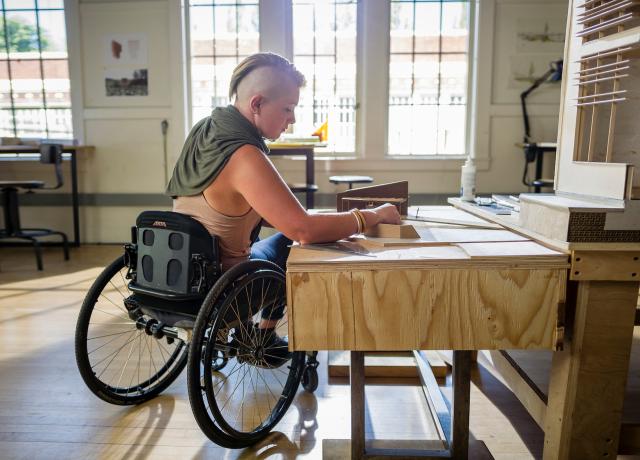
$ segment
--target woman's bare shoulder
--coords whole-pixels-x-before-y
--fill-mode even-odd
[[[243,175],[247,173],[251,170],[256,170],[272,169],[272,164],[265,153],[255,146],[249,144],[245,144],[236,150],[229,160],[229,161],[225,169],[230,169],[229,173],[232,173],[236,171],[242,171]]]

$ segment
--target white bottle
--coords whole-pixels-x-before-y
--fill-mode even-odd
[[[461,172],[461,200],[466,201],[474,201],[475,197],[475,184],[476,168],[471,157],[468,157],[465,163],[462,167]]]

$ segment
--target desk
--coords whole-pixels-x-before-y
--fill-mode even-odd
[[[540,193],[543,186],[553,186],[553,181],[549,182],[542,179],[544,158],[545,153],[555,153],[557,149],[557,143],[553,142],[542,142],[540,143],[516,143],[516,145],[524,150],[525,154],[525,161],[529,161],[526,158],[526,152],[530,149],[532,149],[535,155],[534,162],[535,160],[535,172],[534,181],[529,184],[524,184],[528,186],[533,185],[535,193]]]
[[[287,296],[289,309],[289,338],[292,349],[352,350],[352,444],[352,458],[365,456],[363,427],[363,369],[360,353],[366,350],[452,349],[457,350],[545,349],[555,351],[557,343],[564,348],[553,353],[548,401],[536,400],[525,387],[512,390],[545,431],[544,459],[566,459],[615,458],[618,450],[624,392],[627,377],[639,284],[635,279],[640,270],[637,243],[609,243],[619,250],[606,250],[604,243],[588,251],[577,244],[554,251],[536,243],[537,237],[517,226],[510,216],[493,216],[459,200],[450,200],[458,209],[442,207],[442,217],[460,222],[482,218],[493,221],[532,239],[523,241],[472,243],[458,243],[440,246],[382,248],[374,251],[374,257],[292,248],[287,267]],[[465,457],[463,453],[448,452],[450,457]],[[524,382],[523,376],[512,376],[515,383]]]
[[[93,146],[85,146],[63,145],[63,160],[70,160],[71,164],[71,177],[73,224],[73,236],[72,245],[77,248],[80,244],[79,213],[78,181],[77,176],[77,159],[76,157],[78,153],[91,153],[95,150]],[[39,146],[23,145],[0,145],[0,162],[5,161],[15,162],[16,161],[40,161],[40,157]]]
[[[372,257],[344,253],[292,248],[287,265],[287,295],[289,311],[289,343],[292,350],[352,350],[352,422],[351,445],[352,458],[360,458],[373,453],[377,455],[408,455],[399,450],[382,453],[366,450],[364,440],[364,372],[360,354],[365,351],[422,350],[459,350],[459,359],[468,361],[467,350],[534,349],[554,350],[563,341],[565,296],[569,263],[567,254],[548,249],[530,240],[513,241],[512,232],[492,229],[467,229],[470,233],[463,237],[458,226],[451,241],[468,241],[448,244],[442,234],[433,245],[372,248]],[[453,441],[441,440],[448,449],[443,453],[428,452],[433,456],[465,458],[467,441],[459,423],[457,440],[454,417]],[[467,386],[461,395],[454,395],[454,416],[458,399],[468,398],[468,379],[463,366],[461,370]],[[458,211],[460,221],[476,219],[463,211]],[[428,228],[444,228],[441,224],[413,223]],[[457,413],[465,423],[468,419],[468,403],[466,412]],[[448,217],[456,211],[449,207],[442,207]]]
[[[270,143],[268,146],[270,150],[269,156],[305,156],[305,183],[307,187],[315,185],[314,153],[314,149],[319,143]],[[306,208],[310,209],[314,208],[314,191],[308,190],[306,192]]]

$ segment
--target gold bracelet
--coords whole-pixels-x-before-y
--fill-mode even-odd
[[[360,219],[353,209],[351,212],[350,212],[355,219],[356,220],[357,228],[355,233],[358,234],[362,233],[362,225]]]
[[[365,232],[367,228],[366,224],[366,220],[364,216],[364,215],[360,209],[354,209],[355,212],[359,219],[360,219],[362,228],[361,229],[361,233],[363,233]]]

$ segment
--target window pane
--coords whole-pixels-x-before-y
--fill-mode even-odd
[[[427,3],[415,3],[415,26],[413,32],[415,39],[415,47],[414,51],[419,53],[428,52],[438,52],[440,39],[440,24],[441,2],[429,2]]]
[[[213,56],[214,35],[213,22],[213,7],[206,6],[200,7],[192,7],[190,11],[190,29],[191,51],[191,56]]]
[[[64,0],[39,0],[38,2],[38,6],[40,9],[47,8],[52,8],[63,9],[64,7]]]
[[[40,38],[42,45],[43,57],[56,53],[62,53],[66,56],[66,36],[64,11],[39,11],[38,15],[40,24]]]
[[[468,8],[466,3],[453,2],[443,4],[442,32],[443,38],[442,48],[444,52],[461,52],[466,53],[468,50],[468,34],[469,30],[468,17]]]
[[[3,60],[4,61],[0,61],[0,108],[11,108],[11,99],[10,82],[8,74],[8,62]],[[5,117],[1,119],[5,122]]]
[[[35,11],[21,11],[19,12],[8,12],[5,14],[6,18],[6,32],[8,40],[8,44],[5,43],[5,37],[4,32],[0,37],[0,47],[4,48],[8,48],[11,58],[18,59],[38,58],[39,48],[38,30],[36,23],[36,16]]]
[[[307,86],[301,90],[300,102],[296,112],[296,123],[293,128],[293,134],[301,136],[309,136],[324,123],[328,123],[328,140],[326,149],[318,148],[318,152],[328,152],[353,153],[355,149],[356,27],[357,6],[356,1],[304,0],[293,0],[293,18],[294,64],[307,78]]]
[[[55,108],[57,109],[50,109],[46,110],[46,115],[48,126],[49,136],[58,138],[63,137],[72,130],[71,117],[71,109]]]
[[[26,60],[13,60],[9,62],[12,79],[13,100],[16,107],[39,107],[44,105],[42,94],[43,81],[40,66],[40,60]]]
[[[406,52],[410,53],[412,50],[413,20],[414,14],[413,4],[409,3],[391,3],[390,28],[390,49],[392,53],[399,53]]]
[[[15,112],[17,137],[47,137],[45,110],[43,109],[16,109]]]
[[[0,136],[6,136],[13,137],[15,136],[12,111],[9,109],[0,109]],[[0,94],[0,96],[4,96],[4,94]],[[4,99],[0,98],[0,102]]]
[[[190,0],[190,32],[192,112],[192,124],[209,115],[214,107],[229,104],[228,92],[231,75],[237,64],[245,57],[259,51],[259,9],[257,1],[202,1]]]
[[[70,82],[68,72],[68,62],[65,60],[43,60],[44,84],[45,93],[47,101],[47,107],[71,107],[70,92]]]
[[[6,9],[35,9],[35,0],[4,0],[4,5]]]
[[[390,155],[436,155],[443,154],[458,155],[465,154],[466,138],[466,117],[469,25],[468,14],[469,5],[467,1],[438,1],[428,2],[391,0],[391,49],[389,75],[389,141],[388,150]]]

